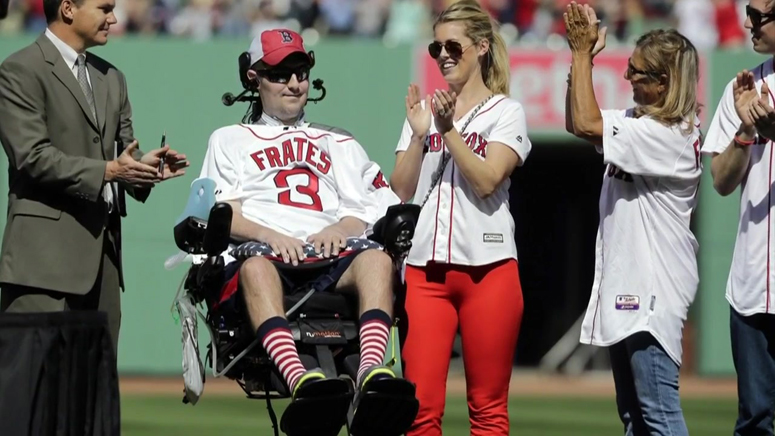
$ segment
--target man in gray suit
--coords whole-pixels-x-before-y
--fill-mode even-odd
[[[125,193],[144,203],[155,184],[184,174],[188,160],[167,146],[142,154],[134,137],[125,76],[111,64],[85,50],[106,44],[110,26],[116,23],[115,0],[43,0],[49,28],[35,42],[8,57],[0,66],[0,139],[9,162],[7,222],[0,251],[0,411],[2,435],[118,435],[120,431],[116,359],[120,316],[120,298],[123,279],[121,264],[121,218],[126,216]]]
[[[9,160],[9,190],[7,219],[0,256],[0,311],[29,313],[81,310],[106,312],[114,351],[117,347],[120,318],[120,297],[123,280],[121,262],[121,217],[126,216],[125,192],[139,202],[145,202],[155,184],[184,174],[188,160],[167,146],[142,154],[135,139],[125,77],[115,66],[85,50],[107,43],[109,27],[117,22],[113,10],[116,0],[43,0],[48,28],[35,42],[8,57],[0,66],[0,140]],[[158,165],[164,160],[163,175]]]

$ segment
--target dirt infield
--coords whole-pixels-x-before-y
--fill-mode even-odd
[[[610,373],[604,372],[577,377],[575,376],[547,375],[531,371],[518,371],[513,373],[510,389],[511,395],[544,396],[589,396],[598,397],[613,396],[614,392],[613,382]],[[736,393],[736,383],[734,378],[712,379],[687,376],[682,376],[680,382],[681,397],[688,398],[734,397]],[[134,377],[121,377],[120,386],[122,394],[163,394],[183,395],[183,376],[174,378]],[[215,380],[209,372],[205,386],[204,395],[245,395],[235,382],[220,378]],[[459,373],[450,373],[447,387],[449,395],[465,395],[465,378]]]

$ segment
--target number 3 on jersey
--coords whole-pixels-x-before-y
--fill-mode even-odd
[[[284,190],[278,194],[278,203],[283,205],[301,208],[321,212],[323,209],[321,199],[319,195],[319,177],[307,168],[295,168],[278,172],[274,179],[277,188]],[[311,202],[300,202],[292,200],[292,191],[310,198]],[[299,181],[306,179],[306,184]],[[294,183],[293,189],[290,183]]]

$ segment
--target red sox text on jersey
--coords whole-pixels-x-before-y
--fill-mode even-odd
[[[463,138],[470,149],[474,151],[474,153],[483,158],[486,158],[486,150],[488,141],[486,140],[476,132],[464,133]],[[441,134],[437,133],[433,133],[428,135],[425,142],[424,152],[438,152],[442,151],[443,141]]]

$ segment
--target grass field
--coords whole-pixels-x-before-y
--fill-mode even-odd
[[[129,395],[122,397],[122,436],[148,436],[153,435],[180,436],[241,435],[272,435],[271,423],[266,412],[265,402],[231,397],[216,397],[205,400],[193,407],[181,404],[180,397]],[[598,398],[551,398],[511,397],[510,408],[513,435],[557,436],[564,435],[588,436],[617,435],[622,434],[614,403],[608,399]],[[690,399],[683,402],[686,420],[691,434],[707,436],[729,436],[735,417],[735,402],[730,399]],[[465,398],[457,396],[448,399],[443,428],[445,436],[468,436],[469,428]],[[278,402],[274,406],[279,420],[284,402]]]
[[[264,400],[248,400],[229,384],[213,385],[209,379],[203,397],[195,407],[182,403],[182,382],[169,383],[166,388],[155,382],[147,382],[145,387],[131,386],[122,382],[122,436],[163,435],[167,436],[252,435],[273,435]],[[532,380],[528,383],[517,379],[512,381],[512,396],[509,405],[513,435],[550,436],[561,435],[590,436],[619,435],[623,434],[618,418],[610,384],[605,377],[596,381],[570,379]],[[733,382],[687,381],[682,389],[682,403],[690,434],[708,436],[731,436],[736,414],[736,405]],[[470,434],[464,392],[464,381],[451,381],[443,426],[444,436],[461,436]],[[279,420],[286,402],[277,400],[273,405]]]

